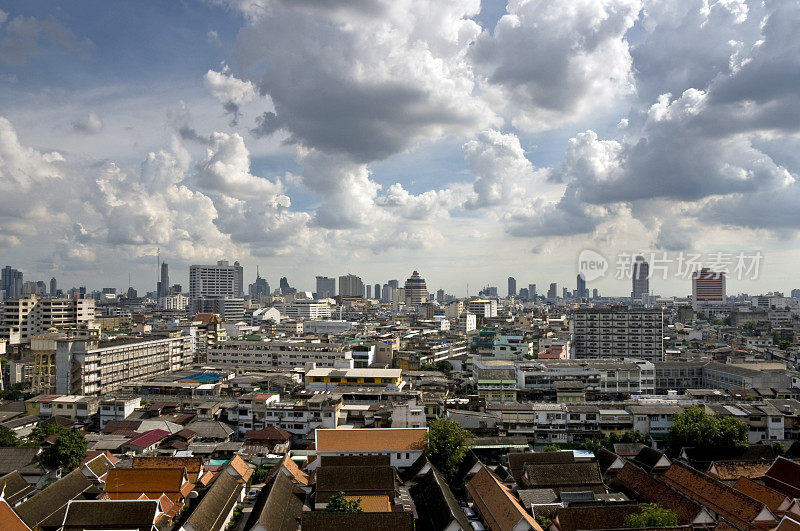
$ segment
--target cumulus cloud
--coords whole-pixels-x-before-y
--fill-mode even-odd
[[[486,76],[491,87],[500,90],[502,100],[511,103],[508,111],[517,127],[536,130],[549,129],[576,118],[599,105],[605,105],[616,96],[633,92],[633,83],[629,46],[625,36],[636,20],[641,7],[640,0],[578,0],[567,2],[554,2],[546,0],[513,0],[508,2],[507,13],[501,17],[492,31],[485,30],[476,41],[471,57]]]
[[[488,130],[480,133],[476,138],[463,145],[462,150],[472,172],[476,177],[473,187],[473,192],[465,203],[465,207],[470,209],[507,204],[513,199],[517,199],[526,191],[523,182],[531,177],[533,170],[532,164],[526,157],[518,138],[512,134],[504,134],[495,130]]]
[[[97,114],[91,111],[88,115],[77,119],[72,123],[72,127],[75,132],[86,134],[97,134],[103,130],[103,123]]]
[[[255,90],[251,82],[241,80],[227,73],[227,68],[220,72],[209,70],[204,77],[204,85],[223,105],[224,110],[231,115],[231,125],[237,125],[240,115],[240,106],[253,100],[256,96]]]

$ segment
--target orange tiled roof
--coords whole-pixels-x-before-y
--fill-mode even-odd
[[[138,469],[114,469],[110,470],[106,479],[106,494],[111,499],[137,499],[143,494],[150,499],[158,499],[164,494],[168,496],[172,502],[176,502],[188,496],[194,485],[186,480],[185,469],[169,468],[140,468]]]
[[[346,496],[343,497],[349,501],[356,500],[360,500],[359,504],[363,512],[371,513],[376,512],[391,512],[391,506],[388,495],[374,495],[352,496]]]
[[[309,482],[309,475],[300,469],[298,465],[286,454],[280,466],[288,472],[293,479],[295,483],[305,486],[307,486]]]
[[[750,528],[757,524],[766,527],[774,527],[777,523],[763,503],[759,502],[707,475],[682,463],[675,463],[662,475],[662,480],[713,511],[736,526]],[[758,517],[768,517],[762,521],[757,521]]]
[[[4,499],[0,497],[0,529],[7,531],[31,531],[31,530]]]
[[[249,466],[247,462],[240,456],[236,454],[231,460],[228,464],[234,470],[241,480],[240,482],[245,483],[249,480],[252,474],[253,470]]]
[[[519,501],[484,465],[478,472],[466,485],[467,490],[492,531],[501,531],[512,530],[517,523],[523,519],[536,531],[542,531],[542,529],[529,513],[524,509]]]
[[[772,464],[768,461],[759,462],[755,461],[731,460],[733,461],[713,461],[709,467],[708,474],[713,477],[715,477],[721,481],[735,481],[741,477],[755,479],[763,477]]]
[[[789,500],[784,494],[754,481],[748,478],[742,477],[733,486],[734,489],[766,505],[771,511],[775,512],[783,504]]]
[[[202,467],[202,459],[199,457],[133,457],[132,469],[148,469],[157,468],[164,469],[168,468],[173,469],[185,469],[187,474],[187,479],[192,483],[196,483]]]
[[[428,432],[426,428],[368,428],[366,429],[316,429],[316,448],[318,452],[395,452],[425,449],[424,434]]]

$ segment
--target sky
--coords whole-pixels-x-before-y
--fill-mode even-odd
[[[75,286],[127,288],[129,275],[139,291],[155,290],[157,253],[170,265],[171,282],[188,284],[188,265],[240,260],[248,284],[257,270],[275,287],[283,275],[298,289],[313,290],[315,275],[359,274],[369,285],[408,277],[415,268],[435,288],[461,297],[493,284],[505,295],[506,277],[515,276],[519,288],[535,282],[540,294],[551,281],[574,290],[580,253],[591,249],[607,262],[607,272],[586,285],[608,295],[629,295],[629,258],[639,252],[661,268],[650,284],[654,294],[684,296],[692,291],[685,260],[729,270],[728,294],[800,289],[800,181],[800,3],[793,1],[697,0],[513,0],[506,2],[470,0],[227,0],[153,2],[30,0],[24,2],[0,1],[0,264],[23,270],[26,280],[57,278],[62,289]]]

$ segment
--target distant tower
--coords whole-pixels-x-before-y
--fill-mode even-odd
[[[50,296],[54,298],[57,296],[57,282],[55,277],[52,277],[50,281]]]
[[[416,305],[424,303],[428,301],[428,293],[426,283],[417,271],[413,271],[412,276],[406,280],[405,284],[406,304],[412,305]]]
[[[537,291],[536,284],[529,284],[528,289],[529,300],[535,301],[537,294],[536,289]]]
[[[632,280],[632,288],[631,297],[633,301],[642,301],[642,295],[649,294],[649,265],[645,260],[643,256],[640,255],[636,257],[633,265]]]
[[[160,277],[158,297],[164,297],[169,295],[170,287],[169,281],[168,264],[163,262],[162,261],[160,269]]]
[[[577,274],[576,287],[576,298],[582,298],[587,297],[586,282],[583,273]]]
[[[517,294],[516,283],[516,279],[513,277],[508,277],[507,281],[508,289],[508,297],[515,297]]]
[[[375,299],[380,301],[381,299],[381,285],[377,282],[374,286],[374,291],[373,295]]]
[[[372,297],[372,286],[368,284],[365,286],[366,292],[366,297],[367,299],[371,299]]]

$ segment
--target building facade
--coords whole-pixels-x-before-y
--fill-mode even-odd
[[[662,309],[612,307],[610,308],[587,308],[575,310],[572,314],[570,326],[573,337],[573,358],[623,357],[638,358],[650,361],[659,361],[663,359],[664,315]]]

